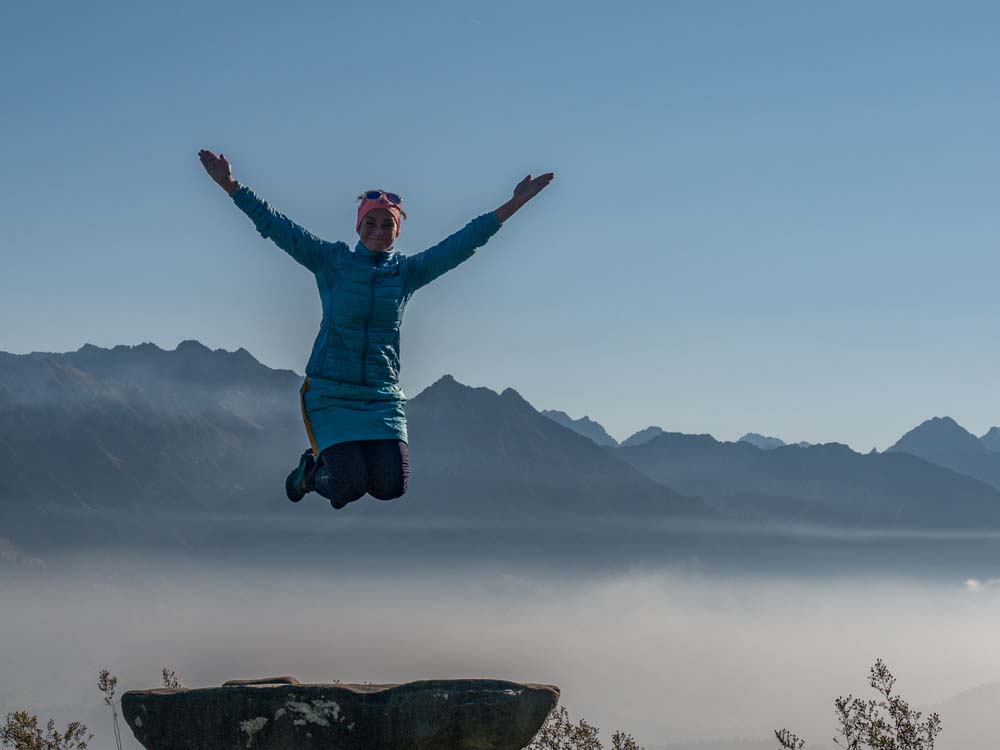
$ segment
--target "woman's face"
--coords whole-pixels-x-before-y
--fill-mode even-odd
[[[367,249],[377,252],[385,252],[391,248],[399,232],[395,218],[388,210],[379,208],[368,212],[362,220],[359,230],[359,235],[362,242]]]

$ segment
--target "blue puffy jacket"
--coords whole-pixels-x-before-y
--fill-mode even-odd
[[[359,243],[352,251],[344,242],[328,242],[317,237],[273,209],[245,185],[233,194],[234,203],[252,219],[259,233],[272,241],[315,275],[322,303],[322,322],[306,370],[308,376],[379,387],[397,384],[400,367],[399,331],[404,308],[413,293],[470,257],[501,227],[495,212],[484,214],[430,249],[409,257],[393,252],[372,252]]]

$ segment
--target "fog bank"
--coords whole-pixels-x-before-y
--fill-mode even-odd
[[[62,722],[82,718],[97,735],[95,746],[110,743],[110,723],[94,683],[101,667],[118,674],[123,690],[157,686],[161,667],[171,667],[186,686],[212,686],[233,678],[291,674],[304,682],[398,682],[436,677],[489,677],[560,684],[567,709],[606,730],[625,729],[649,749],[684,740],[742,737],[764,740],[774,728],[786,725],[817,744],[828,744],[833,730],[832,700],[838,694],[866,694],[866,672],[877,656],[886,660],[898,677],[900,690],[914,705],[936,704],[963,690],[1000,679],[1000,646],[993,635],[1000,610],[1000,589],[963,580],[929,585],[901,579],[843,578],[824,581],[709,575],[660,569],[636,569],[623,574],[580,576],[485,572],[462,566],[432,576],[340,574],[335,565],[261,571],[173,569],[134,560],[121,567],[122,576],[84,567],[71,574],[5,572],[0,590],[4,605],[0,636],[0,707],[5,712],[22,707]],[[948,750],[948,716],[939,747]]]

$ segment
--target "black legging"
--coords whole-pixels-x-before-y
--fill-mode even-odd
[[[313,482],[317,492],[328,499],[333,507],[339,509],[361,498],[366,492],[379,500],[389,500],[400,497],[406,492],[409,473],[408,446],[404,441],[386,439],[346,442],[330,446],[321,452]]]

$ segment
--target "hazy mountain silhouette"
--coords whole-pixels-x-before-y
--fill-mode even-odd
[[[739,442],[746,442],[763,450],[767,450],[780,447],[787,445],[784,441],[778,438],[770,436],[765,436],[758,433],[751,432],[746,434],[739,438]]]
[[[212,351],[194,342],[186,342],[170,353],[150,344],[106,350],[89,345],[69,354],[0,355],[0,420],[5,427],[0,437],[0,503],[27,500],[42,506],[181,509],[264,506],[272,495],[274,474],[294,460],[292,446],[302,446],[301,423],[295,399],[300,378],[289,371],[270,370],[245,352]]]
[[[607,446],[618,446],[617,440],[610,436],[602,425],[586,416],[578,419],[574,419],[564,412],[556,410],[543,410],[541,413],[559,424],[572,430],[588,438],[598,445]]]
[[[299,412],[298,393],[301,377],[292,372],[270,370],[246,352],[213,351],[195,342],[186,342],[169,352],[150,344],[109,349],[88,346],[68,354],[0,355],[0,417],[5,428],[0,438],[0,506],[239,512],[287,512],[282,481],[307,443]],[[496,393],[459,384],[448,375],[410,401],[408,409],[413,475],[410,493],[390,512],[404,516],[417,511],[422,517],[503,518],[669,516],[716,516],[702,502],[677,495],[581,436],[537,412],[513,390]],[[330,512],[323,501],[296,505],[297,512]],[[387,505],[365,502],[362,513],[386,512]]]
[[[474,388],[458,383],[452,376],[445,376],[410,401],[407,409],[413,466],[409,501],[412,508],[432,509],[448,516],[467,515],[474,497],[477,513],[530,519],[556,515],[578,519],[671,516],[703,517],[716,515],[700,501],[682,496],[652,480],[589,439],[539,413],[512,388],[498,394],[486,388]]]
[[[769,450],[774,448],[783,447],[789,444],[779,438],[771,436],[765,436],[758,433],[751,432],[744,435],[738,440],[741,442],[747,442],[763,450]],[[803,441],[791,444],[800,447],[809,447],[813,444]]]
[[[663,429],[657,426],[650,426],[633,434],[621,443],[622,448],[642,444],[665,432]]]
[[[945,723],[946,730],[942,732],[939,744],[942,750],[991,748],[996,746],[997,729],[1000,724],[995,718],[1000,715],[1000,683],[992,682],[959,693],[938,704],[922,709],[923,713],[937,712]],[[992,716],[992,721],[987,719]]]
[[[1000,427],[992,427],[987,433],[980,437],[981,442],[989,451],[1000,453]]]
[[[1000,527],[1000,491],[902,451],[902,447],[937,455],[952,449],[959,458],[978,455],[982,474],[1000,458],[949,420],[932,421],[905,437],[892,453],[863,456],[837,444],[807,447],[786,446],[764,451],[748,443],[720,443],[711,437],[664,433],[638,446],[605,448],[537,411],[511,388],[501,393],[465,386],[446,375],[408,404],[412,465],[411,491],[398,504],[362,503],[350,512],[430,519],[558,519],[715,517],[698,496],[725,512],[742,518],[884,527]],[[0,355],[0,508],[95,508],[247,513],[287,511],[282,481],[306,443],[298,407],[299,375],[264,367],[247,352],[212,351],[196,342],[185,342],[170,352],[150,344],[109,349],[90,346],[65,354]],[[301,514],[329,512],[322,501],[295,506]]]
[[[222,349],[212,350],[195,340],[181,341],[173,352],[164,350],[152,343],[146,343],[135,346],[117,346],[111,349],[105,349],[88,344],[75,352],[43,356],[62,360],[94,375],[136,385],[168,385],[174,389],[182,384],[206,388],[230,390],[247,387],[257,388],[286,387],[293,381],[300,381],[301,377],[288,370],[275,370],[263,365],[243,347],[232,353]]]
[[[699,496],[726,514],[749,519],[884,528],[1000,528],[1000,490],[903,452],[862,455],[839,443],[806,447],[788,446],[764,450],[745,442],[721,443],[710,436],[666,433],[643,445],[613,450],[618,455],[650,476],[682,493]]]
[[[960,426],[950,417],[929,419],[903,436],[898,442],[888,449],[889,452],[903,452],[918,456],[938,465],[980,480],[1000,489],[1000,453],[989,450],[983,441]]]

